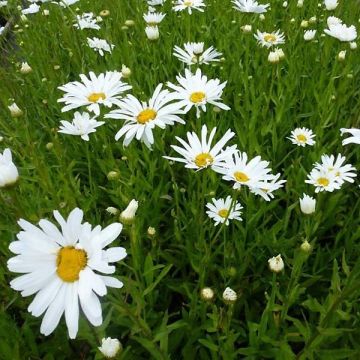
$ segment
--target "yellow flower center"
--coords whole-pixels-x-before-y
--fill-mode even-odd
[[[302,142],[306,142],[307,139],[306,136],[302,135],[304,134],[298,134],[300,135],[296,135],[298,136],[296,137],[298,141],[304,143]]]
[[[204,92],[196,92],[192,93],[190,97],[190,101],[194,103],[199,103],[203,101],[205,99],[206,95]]]
[[[226,218],[228,216],[229,212],[227,209],[222,209],[218,211],[218,215],[223,218]]]
[[[85,251],[80,249],[76,249],[71,246],[67,246],[69,247],[64,247],[60,249],[58,253],[56,262],[57,266],[57,275],[65,282],[74,282],[78,280],[80,271],[84,269],[87,263],[87,255]]]
[[[235,179],[239,182],[246,182],[250,180],[250,179],[245,173],[238,171],[234,173],[234,175]]]
[[[213,163],[213,157],[208,153],[199,153],[195,158],[195,164],[200,168],[205,167]]]
[[[317,183],[322,186],[324,186],[324,187],[329,185],[330,182],[329,182],[328,178],[323,177],[319,177],[321,178],[318,178]]]
[[[152,109],[145,109],[138,114],[137,119],[138,123],[143,124],[144,124],[150,121],[155,119],[157,115],[157,112]]]
[[[89,102],[95,103],[99,101],[100,99],[103,100],[107,97],[106,96],[105,93],[101,92],[99,93],[92,93],[87,97],[89,98],[87,98]]]
[[[184,3],[184,6],[188,6],[188,7],[193,5],[193,4],[192,0],[186,0],[188,1],[184,1],[183,5]]]
[[[277,39],[277,37],[275,35],[271,34],[267,34],[264,36],[264,40],[267,42],[269,42],[274,43]]]

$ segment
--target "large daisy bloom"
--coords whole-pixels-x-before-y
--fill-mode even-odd
[[[270,5],[271,4],[266,4],[264,5],[260,4],[256,1],[252,0],[233,0],[232,2],[234,5],[234,9],[235,9],[241,12],[248,13],[266,13],[267,9]]]
[[[169,82],[166,84],[175,91],[174,97],[180,101],[179,103],[184,109],[186,113],[195,105],[197,117],[200,118],[200,109],[205,112],[206,110],[206,104],[211,104],[225,110],[229,110],[231,108],[221,102],[221,98],[223,90],[225,87],[227,82],[220,83],[220,79],[212,79],[208,80],[207,76],[202,75],[201,71],[199,68],[194,75],[189,69],[185,69],[185,76],[178,75],[176,78],[179,84],[178,86]]]
[[[360,144],[360,129],[354,128],[345,129],[347,128],[342,128],[340,129],[341,135],[347,134],[347,133],[352,135],[346,139],[345,138],[342,142],[342,145],[346,145],[352,143],[356,144]]]
[[[113,71],[108,72],[99,74],[98,76],[91,72],[89,74],[89,78],[83,74],[80,75],[81,82],[77,81],[71,82],[57,88],[65,92],[65,95],[61,98],[57,101],[65,103],[65,105],[62,109],[62,113],[79,107],[86,106],[87,110],[98,115],[100,114],[100,105],[101,105],[111,108],[113,104],[119,105],[120,94],[132,88],[131,86],[121,81],[122,76],[121,72]]]
[[[6,187],[11,185],[17,182],[19,175],[17,168],[13,162],[12,159],[12,155],[10,149],[6,148],[3,152],[3,154],[0,153],[0,187]]]
[[[260,156],[257,156],[249,161],[248,156],[245,152],[236,151],[232,157],[226,159],[224,167],[214,169],[223,175],[223,179],[225,180],[234,182],[233,188],[238,189],[242,186],[246,186],[250,188],[257,188],[262,189],[268,180],[273,180],[274,176],[270,173],[272,169],[268,168],[269,162],[262,160]]]
[[[202,12],[205,10],[202,8],[206,6],[203,0],[175,0],[174,3],[173,10],[176,11],[180,11],[187,10],[190,15],[192,14],[192,11],[193,9]]]
[[[295,145],[302,146],[300,147],[305,147],[305,145],[313,146],[316,142],[312,139],[317,135],[313,134],[312,129],[308,129],[304,127],[302,128],[296,128],[295,130],[291,131],[291,136],[287,138]]]
[[[305,180],[305,182],[314,186],[315,186],[315,191],[316,193],[324,191],[332,192],[337,189],[340,189],[341,185],[337,181],[334,173],[330,172],[325,169],[320,169],[314,168],[307,177],[309,179]]]
[[[104,116],[108,118],[124,120],[125,122],[122,128],[115,134],[115,139],[118,140],[124,136],[124,146],[128,146],[134,138],[143,142],[150,148],[154,142],[153,131],[154,127],[159,127],[163,129],[168,125],[174,125],[176,122],[184,124],[185,122],[177,115],[185,114],[178,102],[174,102],[174,96],[166,89],[162,89],[163,84],[159,84],[156,88],[151,98],[148,102],[142,102],[132,95],[128,95],[117,103],[119,109],[114,110]]]
[[[174,47],[174,51],[173,55],[177,57],[181,61],[188,65],[199,64],[199,65],[204,64],[208,64],[211,62],[217,62],[221,60],[219,58],[222,54],[212,47],[212,46],[204,51],[204,42],[194,43],[189,42],[184,44],[184,49],[177,46]]]
[[[280,29],[275,32],[269,33],[265,32],[261,32],[257,29],[257,34],[254,34],[254,36],[257,40],[260,45],[264,47],[270,48],[270,47],[285,43],[285,38],[283,33],[280,33]]]
[[[164,158],[175,161],[185,163],[186,168],[201,170],[210,166],[213,170],[220,168],[224,165],[225,160],[232,156],[236,151],[236,145],[231,146],[224,149],[224,147],[229,140],[236,134],[229,129],[220,140],[213,146],[212,143],[216,133],[216,128],[213,128],[208,137],[208,130],[206,125],[203,125],[201,132],[201,139],[193,132],[187,132],[187,137],[188,143],[179,137],[175,137],[183,147],[172,145],[171,146],[181,157],[174,157],[164,156]]]
[[[36,294],[28,309],[32,315],[38,317],[44,314],[40,330],[41,334],[48,335],[54,331],[64,313],[70,339],[75,338],[78,331],[79,309],[79,302],[83,312],[92,325],[99,327],[102,323],[102,310],[98,296],[104,296],[107,292],[107,287],[121,288],[124,284],[114,277],[106,276],[115,272],[115,266],[109,264],[123,259],[127,256],[125,248],[119,247],[104,249],[118,237],[123,227],[120,223],[114,223],[103,229],[99,226],[93,227],[88,223],[83,223],[83,211],[75,207],[66,220],[56,210],[53,215],[61,227],[61,231],[50,221],[43,219],[36,226],[22,219],[17,222],[22,229],[17,235],[17,240],[12,242],[9,247],[16,256],[9,259],[7,265],[10,271],[24,274],[12,280],[10,284],[13,289],[21,292],[23,297]]]
[[[328,35],[337,39],[343,42],[349,42],[354,41],[357,37],[357,31],[354,25],[349,26],[349,27],[344,24],[343,24],[341,20],[335,17],[329,17],[327,20],[328,28],[323,31]]]
[[[61,123],[60,129],[57,132],[71,135],[81,136],[82,140],[89,141],[89,134],[96,132],[96,128],[104,124],[105,122],[96,120],[96,117],[91,118],[89,114],[85,112],[83,113],[75,112],[73,121],[71,123],[67,121],[63,120],[60,121]]]
[[[241,209],[244,209],[239,202],[234,202],[232,206],[232,200],[231,196],[228,196],[224,199],[218,199],[212,198],[212,203],[206,204],[207,209],[209,209],[206,213],[210,218],[214,220],[216,227],[220,223],[225,223],[225,225],[229,225],[229,220],[235,220],[242,221],[241,214]]]

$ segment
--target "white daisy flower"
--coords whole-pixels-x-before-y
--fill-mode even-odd
[[[220,223],[225,223],[228,227],[229,223],[229,220],[235,220],[242,221],[241,214],[241,209],[243,209],[240,203],[236,201],[232,204],[232,197],[227,195],[226,199],[218,199],[212,198],[212,203],[207,203],[205,207],[209,209],[206,213],[209,217],[214,220],[216,227]]]
[[[101,27],[97,24],[97,20],[92,12],[88,12],[90,13],[84,13],[81,15],[76,15],[76,21],[73,26],[81,30],[86,29],[90,29],[99,30],[100,28]]]
[[[309,41],[313,40],[316,34],[317,30],[308,30],[304,32],[304,39],[305,41]]]
[[[0,188],[10,186],[16,183],[19,177],[19,174],[17,168],[12,159],[12,157],[11,150],[7,148],[3,152],[3,154],[0,153]]]
[[[8,5],[8,1],[6,0],[2,0],[4,1],[0,1],[0,8],[3,7],[7,6]]]
[[[357,37],[357,31],[354,25],[349,26],[349,27],[344,24],[343,24],[341,20],[335,17],[329,17],[327,20],[328,28],[330,29],[325,29],[324,32],[328,35],[337,39],[343,42],[349,42],[354,41]]]
[[[204,42],[194,43],[189,42],[184,44],[184,50],[177,46],[174,47],[174,51],[173,55],[177,57],[181,61],[188,65],[199,64],[208,64],[211,62],[216,62],[220,61],[219,57],[223,54],[219,52],[213,47],[210,47],[204,51]]]
[[[121,81],[122,75],[120,72],[114,71],[105,72],[97,76],[92,72],[89,73],[89,78],[83,74],[80,75],[81,82],[76,81],[68,83],[58,88],[66,93],[62,98],[58,99],[58,102],[62,102],[66,104],[62,109],[62,113],[79,107],[86,106],[88,111],[93,112],[98,116],[100,113],[100,105],[111,108],[113,104],[119,105],[121,96],[120,94],[132,88],[131,86]]]
[[[306,181],[304,182],[315,186],[315,191],[316,193],[324,191],[332,192],[336,189],[340,189],[341,185],[337,182],[334,172],[330,172],[325,169],[320,169],[314,168],[308,176],[308,180],[304,180]]]
[[[97,52],[102,56],[104,56],[104,51],[107,52],[111,53],[114,46],[113,44],[109,44],[106,40],[97,38],[98,37],[93,37],[95,38],[87,38],[87,40],[89,47],[93,49]]]
[[[316,204],[316,199],[315,199],[312,197],[305,194],[303,194],[303,198],[301,198],[299,199],[301,212],[308,215],[313,213],[315,212]]]
[[[274,198],[274,196],[273,192],[283,187],[286,182],[286,180],[278,180],[281,175],[282,174],[278,174],[274,175],[271,175],[271,179],[264,180],[261,185],[261,187],[250,187],[250,191],[256,195],[260,195],[265,201],[272,201],[270,200]]]
[[[256,1],[252,0],[231,0],[234,5],[234,7],[233,8],[241,12],[248,13],[266,13],[267,9],[270,5],[271,4],[266,4],[264,5],[260,4]]]
[[[294,144],[300,146],[305,147],[305,145],[313,146],[316,142],[312,139],[317,135],[313,134],[312,129],[308,129],[304,127],[302,128],[296,128],[295,130],[291,131],[291,136],[286,138],[288,138]]]
[[[65,8],[78,2],[80,0],[59,0],[58,5],[59,5]]]
[[[206,112],[206,104],[211,104],[223,110],[229,110],[231,108],[221,102],[221,98],[223,90],[225,87],[227,82],[220,83],[220,79],[212,79],[208,80],[206,76],[202,74],[199,68],[194,75],[189,69],[185,69],[185,76],[180,75],[176,77],[179,85],[175,85],[169,82],[166,84],[172,89],[176,91],[175,98],[180,100],[180,105],[184,107],[186,114],[194,105],[196,109],[196,114],[199,119],[200,115],[200,110]]]
[[[202,12],[205,10],[202,8],[206,6],[203,0],[174,0],[174,4],[173,9],[175,11],[180,11],[187,10],[190,15],[192,14],[192,11],[193,9]]]
[[[148,0],[147,3],[150,6],[156,6],[160,5],[160,6],[164,4],[165,2],[165,0]]]
[[[185,163],[186,168],[201,170],[210,166],[215,171],[223,166],[226,159],[230,157],[237,151],[235,145],[228,147],[224,150],[224,147],[229,140],[234,137],[235,134],[229,129],[220,140],[216,144],[212,146],[212,143],[216,133],[216,128],[213,128],[207,139],[208,130],[206,125],[203,125],[201,132],[201,139],[193,132],[187,132],[188,143],[179,137],[175,137],[183,147],[172,145],[170,146],[183,157],[174,157],[164,156],[164,158],[175,161]]]
[[[269,33],[265,32],[261,32],[257,29],[257,34],[254,34],[254,36],[257,40],[260,45],[264,47],[270,48],[270,47],[285,43],[285,38],[283,33],[280,33],[280,29],[275,32]]]
[[[351,134],[352,136],[342,141],[342,145],[346,145],[352,143],[356,144],[360,144],[360,129],[354,128],[345,129],[347,128],[342,128],[340,129],[341,135],[343,135],[347,133]]]
[[[20,12],[24,15],[33,14],[39,12],[40,8],[40,6],[35,3],[32,4],[27,8],[24,9]]]
[[[268,166],[269,162],[262,160],[260,156],[257,156],[248,162],[248,155],[244,152],[236,151],[232,157],[225,159],[225,163],[223,167],[214,169],[216,171],[223,174],[223,179],[225,180],[234,182],[233,189],[239,189],[243,185],[252,188],[257,188],[261,189],[265,184],[266,181],[274,179],[274,175],[270,174],[271,170]]]
[[[153,12],[149,12],[149,13],[143,15],[143,17],[148,26],[156,26],[163,20],[166,15],[167,14]]]
[[[64,134],[81,136],[82,140],[89,141],[89,134],[96,132],[96,128],[106,123],[102,121],[96,121],[96,117],[90,118],[89,113],[83,112],[85,113],[75,112],[73,120],[71,123],[67,121],[63,120],[60,121],[62,125],[60,126],[59,133],[64,133]]]
[[[154,127],[159,127],[163,129],[168,125],[173,125],[177,122],[182,124],[186,123],[177,115],[185,114],[178,102],[173,103],[174,97],[167,89],[162,90],[162,84],[158,84],[151,98],[148,102],[141,102],[132,95],[129,95],[117,103],[118,109],[112,111],[104,117],[108,118],[124,120],[125,122],[122,128],[115,134],[115,139],[118,140],[124,136],[124,146],[128,146],[134,138],[143,142],[149,149],[154,142],[153,131]]]
[[[343,165],[346,160],[345,156],[338,154],[337,158],[333,155],[327,156],[329,155],[321,155],[321,163],[316,163],[315,166],[318,170],[324,170],[334,174],[335,176],[335,180],[341,185],[346,181],[351,183],[355,182],[353,178],[357,176],[356,172],[356,168],[351,165],[352,164],[347,164]]]
[[[146,35],[149,40],[157,40],[159,37],[159,30],[157,26],[147,26],[145,29],[145,31]]]
[[[23,230],[17,234],[17,241],[12,242],[9,248],[16,256],[8,260],[7,266],[10,271],[23,274],[10,282],[11,288],[21,292],[23,297],[37,294],[27,309],[32,315],[38,317],[45,313],[41,325],[40,332],[45,335],[51,334],[57,326],[64,312],[69,335],[72,339],[76,337],[78,331],[79,309],[79,302],[84,313],[92,325],[97,326],[102,325],[102,310],[98,296],[104,296],[107,292],[107,287],[121,288],[124,284],[115,278],[106,275],[115,273],[115,267],[108,264],[119,261],[126,257],[126,250],[121,247],[115,247],[105,250],[106,246],[113,242],[120,234],[123,226],[119,223],[114,223],[103,229],[99,226],[93,227],[88,223],[83,223],[83,211],[77,208],[70,213],[66,221],[58,211],[54,211],[54,216],[61,227],[61,231],[50,221],[42,219],[37,227],[22,219],[18,223]]]
[[[330,11],[336,9],[336,8],[338,5],[338,1],[336,0],[324,0],[324,4],[326,8],[326,10]]]
[[[1,36],[4,31],[5,29],[5,26],[1,27],[0,25],[0,34]]]

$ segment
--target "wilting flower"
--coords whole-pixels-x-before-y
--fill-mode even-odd
[[[89,78],[83,74],[79,75],[82,82],[74,81],[57,88],[65,92],[65,94],[62,98],[58,99],[58,102],[64,102],[66,106],[62,107],[62,113],[82,106],[86,106],[87,110],[98,115],[100,114],[100,104],[110,108],[114,105],[112,104],[119,105],[121,96],[120,94],[132,88],[131,86],[121,81],[122,74],[120,72],[112,71],[108,71],[97,76],[92,72],[89,73]]]
[[[324,32],[328,35],[338,39],[339,40],[343,42],[350,42],[356,39],[357,35],[357,33],[356,29],[354,25],[349,26],[349,27],[342,23],[342,20],[339,19],[335,17],[329,17],[327,20],[328,28],[330,29],[325,29]]]
[[[62,125],[60,126],[59,133],[64,133],[64,134],[81,136],[82,140],[89,141],[89,134],[96,132],[96,128],[104,124],[105,122],[96,120],[96,117],[90,118],[89,113],[83,112],[85,113],[75,112],[73,121],[71,123],[67,121],[63,120],[60,121]]]
[[[200,115],[200,109],[205,112],[206,110],[206,104],[211,104],[223,110],[230,110],[229,107],[221,102],[221,98],[223,90],[225,87],[227,82],[220,83],[220,79],[212,79],[208,80],[206,76],[202,74],[200,69],[197,69],[195,75],[189,70],[185,68],[185,75],[184,77],[180,75],[176,77],[179,85],[175,85],[169,82],[167,84],[171,89],[175,90],[174,98],[180,100],[179,104],[188,112],[193,106],[196,108],[196,114],[199,119]]]
[[[342,145],[346,145],[352,143],[356,144],[360,144],[360,129],[355,128],[345,129],[347,128],[342,128],[340,129],[341,135],[343,135],[347,133],[351,134],[352,136],[342,141]]]
[[[104,56],[104,51],[107,52],[111,53],[114,46],[113,44],[109,44],[106,40],[93,37],[95,38],[87,38],[88,46],[98,52],[101,56]]]
[[[204,42],[197,43],[193,43],[189,42],[184,44],[184,50],[176,45],[174,48],[174,55],[181,61],[188,65],[199,64],[208,64],[211,62],[216,62],[221,60],[219,58],[222,54],[212,47],[212,46],[204,51]]]
[[[19,175],[17,168],[13,162],[12,159],[12,155],[10,149],[6,148],[3,152],[3,154],[0,153],[0,187],[5,187],[10,186],[17,182]]]
[[[238,11],[246,13],[263,13],[267,12],[267,8],[271,5],[270,4],[266,4],[264,5],[260,4],[256,1],[252,0],[231,0],[234,5],[234,9],[238,10]]]
[[[237,298],[237,295],[235,291],[229,287],[227,287],[224,291],[222,295],[223,299],[226,303],[232,304],[236,302]]]
[[[159,84],[156,88],[152,97],[148,102],[141,102],[132,95],[128,95],[117,103],[119,109],[114,110],[105,116],[107,118],[119,119],[125,121],[124,126],[115,134],[115,139],[118,140],[124,136],[124,145],[127,147],[134,138],[143,142],[149,149],[154,142],[153,131],[154,127],[159,127],[163,129],[168,125],[173,125],[176,123],[186,123],[177,115],[185,114],[178,102],[173,103],[174,97],[167,89],[162,89],[162,84]]]
[[[179,137],[175,137],[183,147],[172,145],[170,146],[183,157],[177,158],[166,156],[163,157],[167,159],[184,163],[186,168],[199,170],[210,167],[214,170],[223,166],[226,159],[232,156],[236,151],[237,146],[235,145],[228,147],[225,150],[224,147],[229,140],[236,134],[229,129],[220,140],[216,144],[212,146],[212,143],[216,133],[216,128],[213,128],[208,138],[207,137],[208,130],[206,125],[203,125],[201,132],[201,139],[193,132],[187,132],[188,143]]]
[[[305,194],[303,194],[303,198],[301,198],[299,199],[300,203],[300,207],[301,211],[305,214],[311,214],[315,212],[316,201],[317,200],[312,197]]]
[[[107,292],[107,287],[121,288],[124,284],[116,278],[101,274],[111,274],[115,273],[115,267],[108,264],[124,259],[127,255],[125,249],[121,247],[114,247],[106,250],[104,249],[118,237],[123,227],[120,223],[112,224],[103,229],[99,226],[93,228],[88,222],[83,223],[83,211],[76,207],[65,221],[58,211],[54,211],[54,216],[61,227],[61,231],[52,223],[45,219],[40,220],[39,226],[35,226],[25,220],[21,219],[18,223],[22,230],[17,235],[17,241],[13,241],[8,248],[17,256],[10,258],[7,264],[10,271],[24,274],[12,280],[10,284],[13,289],[21,292],[22,296],[36,295],[28,308],[29,312],[34,316],[38,317],[45,313],[42,321],[40,332],[45,335],[51,334],[57,326],[64,312],[70,338],[75,338],[78,331],[79,309],[79,301],[84,314],[93,326],[98,326],[102,324],[102,310],[98,296],[104,296]]]
[[[309,145],[311,146],[315,144],[315,141],[312,139],[317,135],[314,135],[311,129],[308,129],[304,127],[302,128],[297,128],[291,132],[291,136],[287,138],[294,144],[300,146],[305,147],[305,145]]]
[[[132,199],[125,210],[121,212],[120,216],[120,220],[124,223],[129,223],[133,222],[134,218],[135,218],[136,212],[138,208],[138,201],[137,201],[134,199]]]
[[[232,200],[231,196],[228,196],[224,199],[218,199],[212,198],[212,203],[207,203],[206,206],[209,210],[206,212],[209,217],[214,220],[216,227],[220,223],[225,223],[225,225],[229,225],[229,220],[235,220],[242,221],[241,214],[241,209],[243,208],[239,202],[234,202],[232,205]]]
[[[109,338],[104,338],[103,337],[101,346],[99,347],[98,348],[103,355],[107,358],[113,358],[122,350],[122,346],[119,340],[108,337]]]

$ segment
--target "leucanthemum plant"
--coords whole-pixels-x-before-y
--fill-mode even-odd
[[[206,125],[203,125],[201,131],[201,137],[199,138],[195,132],[187,132],[187,142],[177,136],[176,138],[183,147],[172,145],[171,146],[181,157],[174,157],[164,156],[164,158],[174,161],[184,163],[186,168],[197,170],[201,170],[210,167],[215,170],[224,166],[225,160],[233,155],[238,150],[236,145],[229,146],[224,149],[225,146],[230,139],[234,137],[235,134],[229,129],[218,142],[214,146],[212,143],[216,134],[216,128],[212,129],[208,138],[208,130]]]
[[[266,13],[267,9],[270,5],[271,4],[260,4],[256,1],[252,0],[232,0],[233,6],[234,4],[233,8],[241,12],[246,13],[255,13],[259,14]]]
[[[173,10],[176,11],[182,11],[186,10],[187,11],[189,15],[191,15],[193,10],[196,10],[202,12],[204,11],[204,7],[206,6],[203,0],[174,0],[173,5],[174,3]]]
[[[258,42],[262,47],[265,47],[269,48],[275,46],[286,43],[285,42],[285,38],[284,34],[280,32],[280,30],[275,31],[270,33],[266,32],[262,32],[258,30],[257,29],[257,32],[254,36]]]
[[[312,129],[308,129],[304,127],[302,128],[296,128],[295,130],[291,131],[291,136],[287,138],[295,145],[303,147],[305,147],[306,145],[313,146],[316,142],[312,139],[317,135],[313,134]]]
[[[80,75],[81,82],[76,81],[57,87],[65,93],[65,95],[57,101],[66,105],[62,108],[62,112],[64,112],[85,106],[89,112],[93,112],[98,116],[100,113],[100,105],[111,108],[114,104],[119,106],[120,102],[121,94],[130,89],[132,87],[126,83],[121,81],[122,75],[120,72],[114,71],[108,71],[108,72],[97,75],[93,72],[89,72],[89,77],[83,74]]]
[[[118,237],[123,227],[120,223],[114,223],[103,229],[99,226],[93,228],[88,222],[83,223],[83,211],[76,207],[65,220],[58,211],[54,211],[54,216],[61,228],[61,232],[53,223],[45,219],[40,220],[38,227],[21,218],[18,223],[22,229],[17,235],[17,240],[12,242],[9,247],[16,256],[9,259],[7,264],[10,271],[24,274],[11,281],[10,285],[13,289],[21,292],[24,297],[37,294],[27,309],[33,316],[38,317],[44,314],[41,325],[40,332],[45,335],[51,334],[59,324],[61,318],[64,313],[70,339],[74,339],[78,333],[79,310],[79,302],[83,312],[92,325],[97,326],[102,325],[102,311],[99,298],[107,294],[107,287],[121,288],[124,284],[115,277],[107,276],[115,272],[115,266],[110,264],[124,259],[127,255],[126,250],[120,246],[104,249]]]
[[[229,225],[230,220],[242,221],[241,215],[241,211],[243,208],[239,202],[233,201],[231,196],[228,196],[224,199],[220,199],[212,198],[211,203],[207,203],[206,206],[207,210],[206,213],[215,223],[214,225],[216,226],[221,223],[225,223],[225,225]]]
[[[230,110],[230,107],[224,104],[221,100],[222,94],[227,82],[220,83],[219,79],[208,79],[206,75],[202,75],[201,69],[197,69],[194,75],[189,69],[185,69],[185,76],[179,75],[176,78],[179,84],[178,86],[170,82],[167,83],[168,87],[175,91],[174,97],[179,101],[179,105],[184,108],[185,112],[189,112],[192,107],[196,107],[196,117],[200,117],[201,110],[205,112],[207,104],[211,104],[223,110]]]
[[[184,63],[190,66],[196,64],[200,65],[203,64],[208,64],[212,62],[220,62],[220,56],[223,54],[219,52],[212,46],[204,51],[204,42],[195,43],[195,42],[184,43],[184,49],[180,48],[181,47],[175,45],[173,55],[177,58]]]
[[[123,146],[128,146],[134,138],[144,143],[150,149],[154,142],[153,130],[156,126],[164,130],[167,125],[171,126],[177,123],[183,124],[186,122],[177,115],[185,114],[180,103],[174,100],[174,94],[170,93],[167,89],[163,89],[163,84],[159,84],[156,88],[152,96],[148,102],[142,102],[132,95],[128,95],[117,103],[118,108],[105,115],[106,118],[117,119],[125,121],[123,127],[119,130],[115,136],[116,141],[124,137]]]
[[[95,116],[91,118],[89,113],[83,112],[84,113],[74,112],[74,117],[71,123],[69,121],[63,120],[60,121],[61,125],[58,132],[70,135],[80,136],[84,141],[89,141],[89,134],[96,132],[96,128],[104,124],[104,121],[97,121]]]
[[[109,44],[106,40],[97,38],[98,37],[93,37],[95,38],[87,38],[88,46],[92,49],[97,52],[102,56],[104,56],[104,52],[106,52],[111,53],[115,45],[111,44]]]

